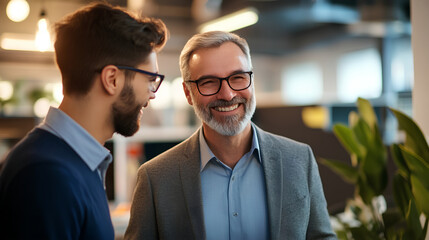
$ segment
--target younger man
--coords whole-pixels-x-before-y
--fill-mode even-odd
[[[153,98],[164,77],[158,73],[157,52],[165,45],[167,30],[165,26],[160,20],[135,18],[118,8],[103,4],[93,4],[77,11],[56,25],[56,39],[55,46],[57,63],[62,75],[64,98],[59,108],[51,108],[43,123],[34,129],[19,143],[10,152],[0,175],[0,233],[2,239],[77,239],[99,240],[115,239],[104,187],[104,178],[106,170],[112,159],[110,152],[102,146],[116,132],[125,136],[132,136],[138,129],[143,107]]]

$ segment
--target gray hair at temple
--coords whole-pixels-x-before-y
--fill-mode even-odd
[[[180,55],[180,68],[183,80],[190,80],[189,61],[192,54],[199,49],[220,47],[219,46],[226,42],[231,42],[236,44],[240,48],[247,58],[249,65],[251,71],[252,65],[249,47],[247,41],[239,36],[233,33],[226,32],[220,31],[211,31],[194,35],[185,45]]]

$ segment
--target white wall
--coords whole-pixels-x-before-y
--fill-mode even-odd
[[[414,86],[412,94],[413,112],[413,117],[424,133],[427,139],[429,138],[429,109],[428,105],[429,101],[429,32],[427,25],[429,21],[429,15],[427,14],[429,10],[429,0],[411,0],[411,7],[412,35],[412,45],[414,57]]]
[[[281,92],[282,76],[284,70],[293,65],[297,64],[310,62],[319,65],[323,72],[323,96],[320,102],[315,104],[326,104],[338,102],[337,89],[337,67],[338,59],[346,53],[369,48],[378,48],[378,43],[375,39],[365,38],[357,38],[340,41],[342,40],[328,44],[291,53],[281,57],[277,57],[253,54],[252,59],[255,76],[255,83],[257,102],[258,106],[277,106],[287,104],[282,98]]]

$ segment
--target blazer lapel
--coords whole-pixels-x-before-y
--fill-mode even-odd
[[[179,160],[180,176],[182,183],[185,200],[187,204],[187,210],[191,221],[192,227],[194,233],[195,239],[205,239],[205,230],[203,214],[202,199],[201,187],[200,172],[200,157],[199,136],[199,132],[201,129],[190,137],[184,149],[184,155],[185,157]]]
[[[265,180],[266,181],[267,197],[270,231],[271,239],[279,239],[282,211],[282,202],[283,194],[282,190],[283,188],[282,163],[278,160],[281,158],[280,153],[274,146],[274,144],[264,131],[259,128],[255,126],[259,141],[260,148],[261,152],[262,164],[264,168]]]

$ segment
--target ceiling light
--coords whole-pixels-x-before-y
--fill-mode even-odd
[[[28,17],[30,10],[29,4],[24,0],[12,0],[7,4],[6,11],[7,15],[10,20],[16,22],[20,22],[24,20]]]
[[[231,32],[254,24],[258,21],[258,16],[257,12],[255,8],[251,8],[249,7],[233,13],[229,14],[217,19],[208,22],[203,24],[199,28],[200,33],[211,31],[217,31],[215,30]]]
[[[6,81],[0,81],[0,102],[2,101],[6,101],[12,98],[13,94],[13,86],[10,82]]]
[[[35,41],[36,47],[39,51],[44,52],[48,50],[51,46],[52,45],[50,37],[50,33],[48,29],[49,25],[49,23],[46,17],[46,11],[42,9],[40,16],[40,18],[37,25],[38,27],[38,31],[37,29]]]
[[[30,34],[7,33],[2,33],[0,42],[1,46],[2,49],[9,50],[32,51],[36,50],[35,49],[34,40],[34,35]]]
[[[36,48],[35,39],[35,35],[33,34],[10,33],[9,33],[2,33],[0,36],[0,45],[2,49],[8,50],[29,51],[40,51],[40,50]],[[49,52],[53,52],[54,50],[52,44],[51,45],[46,51]]]

